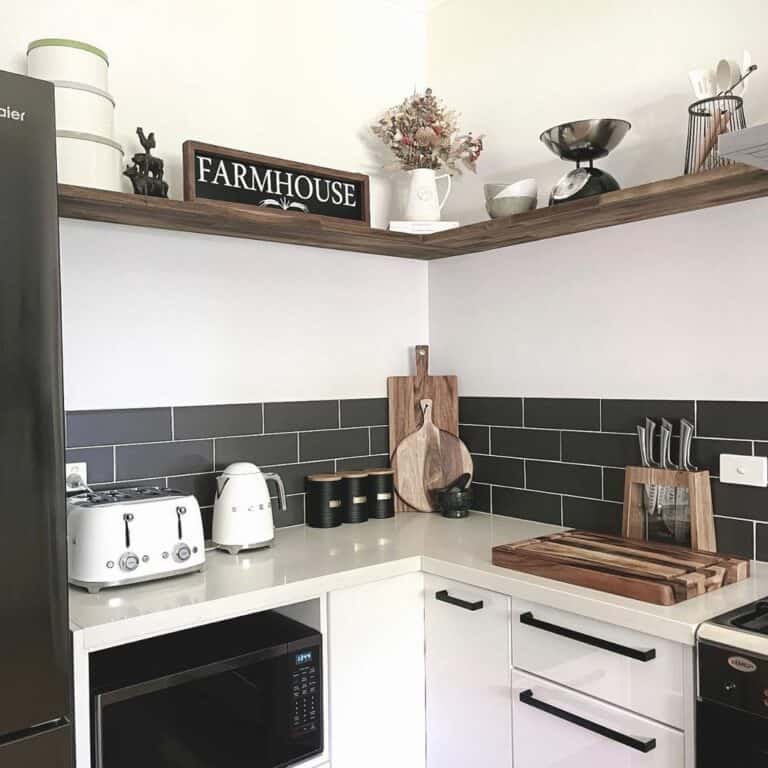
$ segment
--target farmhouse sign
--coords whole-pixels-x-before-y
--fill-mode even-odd
[[[323,216],[370,223],[369,200],[369,180],[367,176],[294,162],[187,140],[183,146],[184,199],[191,201],[201,199],[252,205],[268,210]]]

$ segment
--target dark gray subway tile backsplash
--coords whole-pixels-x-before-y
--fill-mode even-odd
[[[188,441],[117,446],[115,461],[117,481],[144,478],[155,475],[171,476],[207,472],[213,471],[213,441],[209,440]]]
[[[632,400],[612,399],[602,401],[602,430],[608,432],[623,432],[635,434],[637,425],[643,422],[646,417],[654,418],[657,422],[663,417],[677,424],[682,417],[694,423],[695,417],[695,406],[694,401],[648,400]]]
[[[264,431],[268,433],[323,429],[337,429],[339,425],[339,414],[340,406],[338,400],[324,400],[322,401],[307,401],[272,403],[265,403],[264,408]]]
[[[388,424],[388,407],[386,398],[367,398],[365,399],[356,399],[342,400],[340,405],[341,427],[355,427],[375,425],[384,426]]]
[[[304,523],[305,475],[388,465],[388,415],[386,398],[279,403],[258,403],[68,412],[67,417],[67,462],[87,461],[89,483],[98,488],[145,486],[173,487],[196,496],[202,508],[206,532],[210,536],[211,508],[215,499],[217,473],[236,461],[250,462],[282,476],[287,495],[287,512],[274,503],[274,516],[277,527]],[[269,485],[273,498],[277,493],[275,486]],[[339,414],[345,428],[339,429]]]
[[[764,440],[768,439],[768,402],[731,401],[698,401],[697,406],[697,434],[701,436],[752,439]]]
[[[105,446],[92,448],[75,448],[66,450],[66,462],[70,463],[77,462],[87,462],[88,483],[106,483],[114,480],[114,446]]]
[[[559,432],[551,430],[520,428],[491,427],[491,453],[497,455],[510,456],[522,458],[534,458],[558,461],[561,457],[561,437]]]
[[[676,423],[684,416],[696,424],[692,463],[710,471],[719,548],[725,552],[768,560],[768,489],[722,484],[718,478],[720,453],[768,455],[768,402],[543,398],[466,397],[460,399],[460,433],[472,452],[475,466],[475,507],[484,512],[615,533],[619,531],[624,487],[624,465],[640,463],[634,427],[646,416],[659,420],[663,415]],[[288,512],[274,511],[277,526],[304,522],[304,479],[307,474],[388,465],[389,457],[386,398],[285,402],[68,412],[67,417],[67,461],[88,461],[89,482],[96,486],[165,485],[196,494],[209,527],[217,472],[235,461],[249,461],[282,475],[288,495]]]
[[[167,441],[172,439],[171,426],[171,408],[142,408],[136,409],[67,412],[66,418],[67,447],[107,445],[147,442]]]
[[[370,436],[368,428],[353,428],[342,430],[330,430],[303,432],[299,434],[300,454],[301,461],[309,461],[321,459],[354,457],[366,455],[370,455]]]
[[[475,467],[476,507],[483,511],[611,533],[620,533],[624,486],[624,467],[641,463],[635,428],[647,415],[658,423],[662,417],[670,419],[678,431],[680,418],[687,418],[697,426],[692,447],[692,464],[710,471],[719,551],[768,561],[768,489],[720,483],[719,478],[719,454],[768,455],[768,402],[733,402],[727,401],[469,397],[460,399],[460,433],[472,450]],[[678,439],[672,440],[673,462],[677,457]],[[519,408],[522,423],[513,423]],[[490,431],[490,443],[485,440],[485,429]]]
[[[253,435],[263,432],[263,408],[260,402],[250,404],[215,405],[205,406],[181,407],[173,409],[174,427],[174,439],[179,440],[195,438],[235,436],[240,435]]]
[[[461,424],[476,424],[512,426],[522,426],[522,398],[486,397],[461,397],[459,401],[459,420]]]
[[[525,398],[523,419],[525,427],[535,427],[553,429],[600,430],[600,401],[595,399],[545,398]]]

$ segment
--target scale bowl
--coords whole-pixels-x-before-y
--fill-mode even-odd
[[[579,162],[589,161],[607,156],[622,140],[631,127],[630,122],[619,119],[590,119],[561,124],[544,131],[540,136],[540,140],[556,155],[562,159]]]

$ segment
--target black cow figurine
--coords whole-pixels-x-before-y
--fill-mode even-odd
[[[141,153],[134,154],[132,158],[133,166],[127,166],[123,173],[131,180],[135,194],[168,198],[168,183],[163,180],[164,164],[162,159],[152,155],[150,151],[156,147],[154,132],[150,132],[148,136],[145,135],[142,127],[138,127],[136,131],[140,142],[145,151]]]

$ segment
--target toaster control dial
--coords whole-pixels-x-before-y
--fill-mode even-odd
[[[177,562],[186,562],[190,558],[192,553],[190,548],[187,544],[183,543],[178,543],[175,547],[173,551],[173,559]]]
[[[126,552],[121,557],[119,561],[119,566],[121,570],[130,572],[136,570],[140,561],[138,556],[131,552]]]

